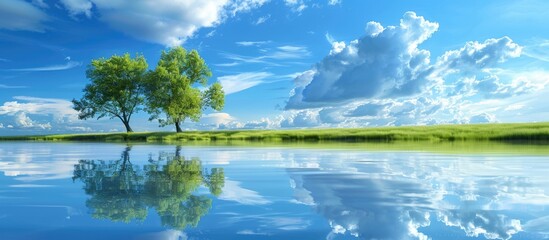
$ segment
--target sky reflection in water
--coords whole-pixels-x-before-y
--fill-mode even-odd
[[[0,239],[292,239],[549,239],[549,181],[545,174],[549,164],[549,156],[527,156],[488,154],[441,154],[414,152],[379,152],[285,148],[197,147],[164,145],[68,144],[7,142],[0,145]]]

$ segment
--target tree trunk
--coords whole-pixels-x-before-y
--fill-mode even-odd
[[[128,133],[133,132],[132,128],[130,126],[128,121],[123,121],[123,123]]]
[[[176,132],[178,133],[183,132],[180,126],[180,122],[178,121],[176,121],[175,124],[176,128]]]

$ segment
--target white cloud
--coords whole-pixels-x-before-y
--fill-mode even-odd
[[[255,25],[259,25],[264,23],[272,16],[269,14],[258,18],[253,24]]]
[[[522,51],[522,47],[515,43],[508,37],[503,37],[498,39],[488,39],[482,43],[476,41],[468,42],[461,49],[449,51],[442,55],[437,61],[437,67],[440,70],[447,70],[453,72],[465,72],[478,69],[486,68],[505,61],[510,58],[520,57]]]
[[[226,124],[235,120],[230,114],[226,113],[218,112],[220,113],[213,113],[207,114],[202,117],[200,122],[203,124],[211,125],[215,125]]]
[[[16,114],[14,119],[16,125],[22,128],[34,128],[47,129],[51,129],[51,125],[50,123],[46,123],[42,124],[36,122],[30,119],[31,118],[27,116],[25,112],[20,112]]]
[[[4,128],[4,127],[3,123],[0,123],[0,129]]]
[[[291,10],[296,12],[300,13],[308,7],[304,2],[303,0],[284,0],[285,4],[291,8]]]
[[[92,14],[91,12],[93,5],[89,0],[60,0],[60,1],[65,7],[69,12],[72,17],[76,16],[80,14],[82,14],[86,15],[86,17],[90,18]]]
[[[228,6],[227,8],[232,15],[233,16],[237,14],[235,13],[249,11],[253,9],[258,8],[269,2],[271,0],[233,0]]]
[[[73,106],[72,102],[62,99],[46,98],[42,98],[23,96],[15,96],[14,99],[19,101],[15,101],[5,102],[0,108],[0,115],[14,115],[18,113],[22,112],[30,114],[45,115],[52,115],[57,116],[60,118],[67,118],[72,119],[76,118],[78,114],[72,107]]]
[[[0,3],[0,16],[2,16],[0,19],[0,29],[15,30],[21,30],[41,32],[45,30],[44,22],[48,21],[49,17],[41,10],[32,4],[22,0],[2,0]]]
[[[66,128],[68,129],[68,130],[80,132],[91,132],[94,130],[90,127],[78,126],[71,126]]]
[[[273,75],[272,73],[264,72],[245,72],[247,73],[242,73],[234,75],[230,75],[222,76],[217,79],[222,85],[226,95],[227,95],[239,92],[266,82],[268,78],[272,77]]]
[[[279,46],[272,49],[264,49],[265,54],[258,56],[245,56],[236,54],[232,54],[228,53],[222,54],[226,59],[232,60],[238,63],[267,64],[277,66],[281,66],[284,62],[280,60],[292,60],[301,59],[311,56],[309,50],[305,47],[299,46],[285,45],[283,46]],[[257,46],[267,43],[265,42],[237,42],[237,44],[244,46]],[[277,60],[276,63],[269,61],[271,60]]]
[[[55,71],[66,70],[81,66],[82,64],[79,62],[72,61],[68,61],[67,63],[59,65],[54,65],[38,67],[27,68],[9,69],[9,71],[27,71],[31,72],[40,71]]]
[[[317,126],[353,127],[365,126],[407,125],[414,124],[424,125],[445,123],[496,122],[497,111],[506,107],[504,99],[508,99],[539,94],[549,82],[549,75],[538,69],[507,69],[495,68],[500,64],[521,55],[522,47],[512,41],[509,37],[493,38],[481,42],[473,41],[465,43],[462,48],[445,52],[432,64],[430,51],[418,47],[438,30],[438,23],[429,21],[408,11],[398,25],[385,27],[376,22],[368,22],[363,37],[349,42],[338,42],[328,32],[325,37],[332,47],[328,55],[311,69],[296,77],[284,110],[293,112],[286,115],[295,116],[308,116],[310,124],[314,123],[312,114],[318,114]],[[475,107],[479,101],[501,99],[490,103],[491,108],[481,109]],[[292,116],[280,125],[291,127]]]
[[[299,111],[294,114],[286,116],[282,121],[281,120],[280,126],[284,128],[302,128],[318,126],[320,124],[320,120],[318,114],[318,112],[307,110],[303,111]]]
[[[274,121],[268,118],[263,118],[258,121],[249,121],[244,124],[243,125],[241,128],[248,129],[269,129],[278,128],[281,126],[280,125],[279,121]]]
[[[213,27],[221,23],[228,17],[234,16],[238,13],[248,11],[259,7],[269,1],[265,0],[213,0],[209,1],[195,0],[153,0],[131,1],[93,0],[63,0],[62,3],[72,16],[83,14],[90,18],[93,14],[93,10],[97,11],[100,20],[105,22],[115,29],[138,39],[151,42],[163,44],[169,46],[176,46],[180,45],[187,39],[195,34],[199,29],[204,28]]]
[[[226,67],[235,66],[242,64],[256,64],[280,67],[291,64],[295,64],[296,60],[308,58],[312,53],[306,48],[308,47],[291,45],[281,45],[283,46],[267,47],[259,49],[259,56],[247,56],[230,53],[222,53],[221,55],[226,59],[231,60],[231,62],[226,63],[214,64],[217,66],[222,66]],[[257,47],[269,44],[272,41],[240,41],[235,44],[242,46],[253,46]]]
[[[286,46],[280,46],[276,48],[278,49],[271,54],[265,56],[264,58],[281,60],[279,59],[298,59],[303,58],[310,55],[310,53],[307,49],[306,47],[298,46],[284,45]]]
[[[39,7],[44,8],[48,8],[49,6],[43,1],[45,0],[32,0],[32,4],[33,4]]]
[[[75,131],[81,129],[71,129],[70,124],[76,123],[79,114],[72,108],[72,102],[63,99],[41,98],[22,96],[13,97],[15,101],[4,102],[4,104],[0,106],[0,115],[11,116],[13,120],[13,124],[8,125],[8,128],[15,128],[24,129],[29,128],[47,130],[53,129]]]
[[[341,4],[342,0],[328,0],[328,5],[336,5]]]
[[[272,41],[240,41],[235,43],[238,45],[245,46],[259,46],[267,44],[271,42]]]
[[[296,91],[294,95],[289,101],[287,108],[294,107],[299,104],[298,97],[304,104],[329,102],[334,103],[354,99],[379,97],[383,98],[390,97],[405,96],[419,93],[427,85],[432,81],[429,77],[430,72],[429,59],[430,55],[428,51],[418,49],[417,46],[433,34],[438,28],[438,24],[428,21],[412,12],[407,12],[398,27],[390,27],[375,35],[368,35],[358,40],[352,41],[342,49],[335,50],[315,66],[316,73],[310,83],[300,91]]]

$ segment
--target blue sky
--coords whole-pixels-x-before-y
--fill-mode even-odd
[[[225,0],[144,0],[135,2],[116,0],[4,0],[0,2],[0,122],[0,135],[73,132],[122,131],[124,126],[116,119],[78,120],[69,100],[83,96],[81,90],[89,81],[85,75],[86,67],[92,59],[127,53],[143,53],[151,69],[155,66],[162,50],[178,45],[199,51],[213,72],[210,82],[221,81],[227,94],[225,108],[220,112],[206,111],[199,123],[185,122],[185,129],[349,127],[497,122],[536,122],[549,120],[548,98],[549,90],[544,87],[549,80],[549,18],[546,13],[549,2],[544,0],[502,1],[389,1]],[[173,131],[173,126],[159,128],[157,122],[149,122],[147,114],[141,113],[130,123],[135,131]]]

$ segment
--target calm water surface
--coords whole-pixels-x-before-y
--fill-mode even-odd
[[[381,240],[422,239],[549,239],[549,156],[524,154],[450,154],[407,151],[377,151],[271,147],[210,147],[158,145],[90,144],[2,142],[0,146],[0,239],[244,239],[377,239]]]

